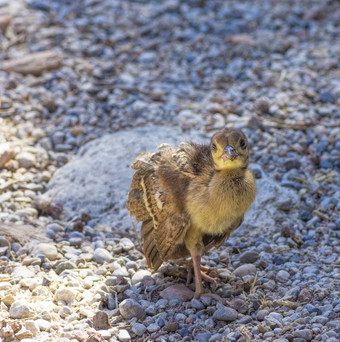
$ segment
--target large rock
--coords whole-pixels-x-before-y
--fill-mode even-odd
[[[69,219],[78,215],[82,212],[86,212],[99,223],[113,227],[131,227],[131,219],[125,205],[130,184],[134,170],[128,168],[139,153],[144,151],[156,151],[159,144],[165,142],[175,145],[182,141],[194,140],[204,142],[204,134],[184,135],[173,128],[154,126],[150,125],[107,135],[90,142],[81,148],[78,154],[72,161],[61,168],[55,173],[48,185],[47,196],[57,202],[62,202],[64,206],[65,219]]]
[[[257,173],[261,174],[261,178],[256,179],[257,191],[256,199],[245,216],[245,218],[241,229],[236,230],[236,234],[241,233],[245,229],[254,227],[268,231],[268,228],[275,226],[276,221],[287,220],[295,224],[297,219],[297,214],[292,210],[289,211],[289,215],[287,215],[287,211],[280,210],[282,203],[287,201],[288,198],[291,204],[290,208],[296,208],[299,201],[299,197],[295,191],[291,189],[282,186],[262,170],[260,166],[256,164],[251,164],[249,168]]]
[[[205,134],[198,132],[184,134],[173,128],[149,125],[104,136],[89,143],[82,147],[75,158],[56,172],[49,183],[46,196],[57,202],[62,202],[64,206],[65,219],[69,219],[75,216],[79,216],[81,212],[86,212],[99,223],[115,228],[122,228],[131,227],[131,219],[125,205],[133,172],[129,167],[137,155],[143,151],[156,151],[158,143],[165,142],[175,145],[183,141],[208,142],[209,138]],[[257,179],[258,194],[255,201],[246,215],[243,227],[271,228],[275,223],[275,218],[282,216],[287,216],[285,212],[277,210],[283,199],[289,198],[292,203],[297,202],[298,198],[294,190],[284,188],[270,177],[264,173],[258,165],[251,165],[251,169],[258,169],[263,178]]]

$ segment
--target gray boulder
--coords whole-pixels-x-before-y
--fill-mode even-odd
[[[183,141],[192,141],[204,143],[209,142],[209,137],[203,133],[197,132],[183,134],[177,130],[169,127],[148,125],[107,135],[90,142],[82,147],[72,161],[59,169],[49,182],[46,196],[54,201],[63,203],[65,219],[69,219],[80,215],[83,211],[87,213],[100,224],[106,225],[114,229],[123,229],[131,227],[131,219],[125,205],[133,172],[129,167],[139,152],[147,151],[156,151],[159,143],[166,142],[174,146]],[[275,218],[286,213],[278,209],[283,200],[289,198],[293,203],[298,201],[298,197],[294,191],[283,187],[263,172],[258,165],[251,165],[251,169],[259,169],[263,177],[257,180],[258,193],[255,201],[246,215],[243,227],[269,228],[275,224]]]
[[[299,202],[299,195],[293,190],[282,186],[266,173],[263,170],[258,164],[250,164],[249,168],[254,171],[260,172],[262,176],[258,179],[256,179],[257,191],[256,199],[249,210],[245,215],[245,219],[242,226],[250,228],[254,227],[267,229],[274,226],[276,221],[283,219],[293,222],[299,217],[293,209],[296,208]],[[291,204],[289,211],[281,210],[282,206],[288,199]],[[288,211],[289,215],[287,215]]]
[[[125,205],[130,184],[134,170],[129,167],[140,152],[151,151],[157,151],[157,146],[164,141],[174,146],[183,141],[191,141],[204,142],[208,139],[200,132],[184,134],[172,128],[161,126],[148,125],[107,135],[92,141],[82,147],[72,161],[56,171],[48,185],[46,196],[54,201],[63,203],[65,219],[67,220],[86,212],[99,223],[114,228],[124,228],[131,227],[131,219]]]

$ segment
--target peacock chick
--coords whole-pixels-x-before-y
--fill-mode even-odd
[[[224,128],[213,135],[209,146],[190,142],[180,144],[176,149],[167,144],[161,144],[155,153],[140,153],[131,166],[135,171],[131,184],[131,189],[128,195],[127,206],[131,216],[142,222],[141,235],[143,246],[143,251],[149,267],[157,270],[163,262],[170,260],[175,262],[191,256],[193,264],[195,279],[195,294],[198,298],[204,291],[202,279],[213,280],[201,270],[201,256],[213,247],[219,247],[242,222],[245,213],[255,199],[256,187],[254,176],[248,168],[248,140],[242,131],[231,128]]]

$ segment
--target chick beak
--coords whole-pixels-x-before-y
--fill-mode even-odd
[[[237,158],[238,155],[236,151],[232,146],[229,145],[225,147],[224,152],[222,156],[223,159],[225,160],[230,159],[228,160],[233,160]]]

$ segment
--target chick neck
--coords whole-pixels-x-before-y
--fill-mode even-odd
[[[208,190],[208,199],[212,202],[214,206],[225,205],[222,203],[230,203],[230,201],[234,201],[238,202],[244,194],[244,190],[247,186],[246,174],[248,170],[246,166],[241,168],[239,168],[224,170],[216,170],[213,175],[210,182]]]
[[[217,169],[215,169],[215,171],[214,176],[219,179],[226,179],[230,180],[243,178],[245,175],[247,169],[247,165],[244,166],[235,168]]]

